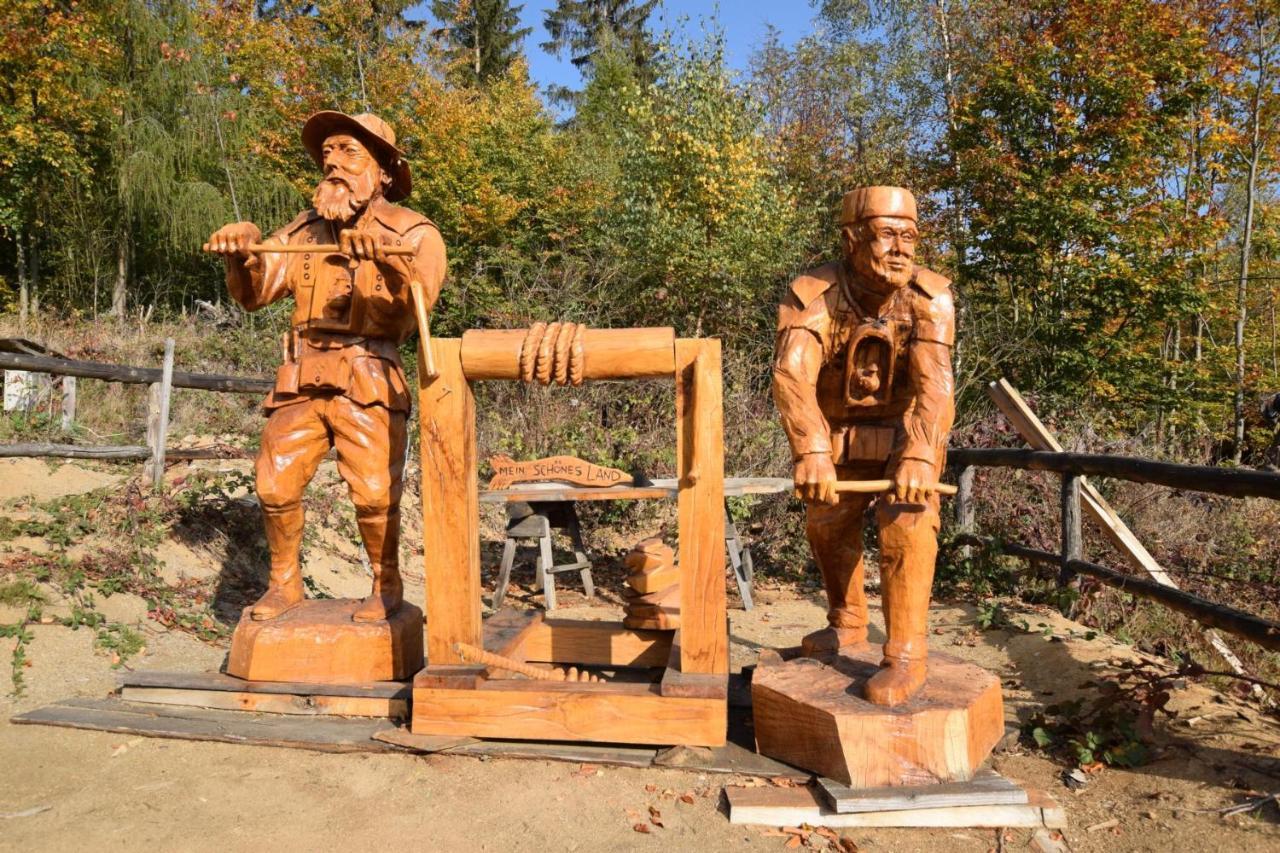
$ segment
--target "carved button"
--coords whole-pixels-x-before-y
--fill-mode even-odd
[[[311,256],[309,253],[305,253],[307,254],[304,254],[304,260],[309,260]]]
[[[314,237],[312,236],[308,236],[306,240],[308,244],[314,243]]]
[[[303,277],[305,281],[305,279],[309,279],[310,277],[309,273],[304,273]]]
[[[402,242],[400,239],[396,239],[395,243],[397,246],[401,245],[401,241]]]
[[[376,286],[375,284],[375,290],[380,292],[381,290],[382,292],[382,286],[381,284],[377,284]]]
[[[383,277],[380,273],[376,276],[376,280],[380,282],[383,281]]]
[[[309,262],[304,262],[304,270],[309,269]]]

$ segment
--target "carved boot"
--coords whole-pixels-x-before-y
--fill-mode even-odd
[[[927,636],[928,614],[936,546],[934,535],[924,523],[909,525],[901,521],[895,526],[881,524],[882,553],[881,578],[882,599],[887,638],[880,671],[869,679],[865,688],[865,698],[876,705],[893,706],[907,702],[925,683],[927,672]]]
[[[386,620],[400,605],[403,599],[403,586],[398,566],[400,525],[399,512],[359,514],[358,523],[374,575],[371,595],[365,598],[352,614],[353,622],[374,622]]]
[[[854,653],[867,650],[868,610],[864,584],[865,575],[861,535],[861,511],[850,514],[856,535],[849,535],[844,525],[828,523],[816,525],[811,521],[809,529],[811,548],[823,578],[828,600],[828,626],[803,637],[801,643],[802,655],[808,657],[828,655],[841,650]]]
[[[271,567],[267,592],[252,607],[250,615],[253,620],[269,620],[278,616],[299,604],[306,598],[299,563],[299,549],[301,544],[304,512],[300,504],[285,508],[263,508],[264,525],[271,556]]]

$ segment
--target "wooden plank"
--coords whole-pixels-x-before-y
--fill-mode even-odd
[[[109,364],[15,353],[0,353],[0,369],[24,370],[131,384],[151,384],[162,380],[162,369]],[[213,374],[202,374],[174,370],[172,382],[173,387],[236,393],[268,393],[274,385],[273,380]]]
[[[434,338],[430,343],[439,375],[433,379],[419,376],[425,590],[427,631],[427,660],[430,665],[462,664],[452,644],[482,645],[481,597],[474,396],[462,372],[459,339]]]
[[[565,619],[545,619],[527,632],[521,650],[525,661],[572,664],[583,664],[591,666],[660,667],[667,663],[672,641],[671,631],[629,630],[621,622],[613,621],[593,622]]]
[[[727,628],[723,491],[723,439],[720,341],[714,339],[702,340],[678,339],[676,345],[677,460],[681,489],[678,499],[679,555],[682,595],[681,620],[682,636],[680,669],[684,674],[728,673],[728,632]]]
[[[123,687],[120,694],[123,701],[153,704],[184,706],[214,709],[312,716],[371,717],[390,719],[405,719],[408,715],[408,699],[311,695],[301,695],[199,690],[153,687]]]
[[[523,485],[501,490],[485,490],[481,499],[487,503],[542,501],[593,501],[616,500],[668,499],[676,495],[675,489],[644,486],[577,487],[554,483],[540,483]]]
[[[1157,583],[1178,590],[1177,584],[1159,564],[1093,486],[1081,478],[1080,486],[1084,509],[1098,524],[1107,538],[1135,568],[1145,572]],[[1006,380],[1002,378],[988,386],[989,395],[1032,449],[1062,453],[1063,447],[1039,419],[1017,390]],[[1205,637],[1237,674],[1247,674],[1239,659],[1216,633],[1206,630]],[[1207,484],[1221,469],[1207,469],[1192,474],[1195,483]],[[1238,472],[1254,479],[1263,472]],[[1254,696],[1262,693],[1261,686],[1252,685]],[[1280,486],[1276,486],[1274,496],[1280,497]],[[1265,475],[1272,477],[1280,485],[1280,477]]]
[[[641,768],[651,767],[656,753],[655,749],[630,746],[483,740],[468,739],[468,743],[446,750],[447,754],[458,755],[531,759]]]
[[[544,619],[544,611],[519,611],[512,608],[503,608],[484,621],[483,630],[484,642],[483,648],[501,656],[512,658],[519,661],[525,661],[523,648],[529,636]]]
[[[716,746],[725,742],[726,704],[720,700],[661,697],[655,685],[522,682],[504,680],[483,682],[475,690],[454,690],[419,687],[414,690],[412,731],[416,734],[453,735],[500,739],[599,742],[637,744],[682,744]]]
[[[1028,791],[1028,803],[1021,805],[964,806],[840,814],[823,808],[816,791],[807,787],[788,788],[776,787],[744,788],[732,787],[725,789],[731,823],[777,826],[823,826],[831,828],[949,827],[1030,828],[1060,828],[1066,825],[1065,813],[1057,803],[1041,792]]]
[[[807,782],[812,778],[812,774],[767,757],[731,741],[717,747],[702,747],[676,746],[660,751],[653,761],[655,765],[696,771],[731,774],[740,774],[773,778],[784,778]]]
[[[824,777],[818,777],[816,781],[817,790],[827,807],[838,814],[906,810],[924,808],[940,808],[958,806],[1019,805],[1028,803],[1027,791],[988,768],[981,768],[971,781],[912,787],[901,786],[855,789]]]
[[[354,719],[247,714],[242,712],[134,704],[114,699],[72,699],[11,717],[11,723],[75,728],[155,737],[297,748],[336,753],[393,751],[395,747],[372,739],[374,734],[393,725],[384,720]]]
[[[479,743],[477,739],[469,737],[416,735],[405,727],[394,727],[380,730],[373,735],[375,740],[391,744],[418,753],[429,754],[442,752],[454,748]]]
[[[294,695],[397,699],[409,699],[412,693],[412,684],[408,682],[371,682],[360,684],[318,684],[294,682],[248,681],[216,672],[195,673],[148,670],[122,672],[116,677],[119,688],[138,687]]]

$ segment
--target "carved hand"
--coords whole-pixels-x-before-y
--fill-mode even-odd
[[[809,453],[801,456],[794,465],[794,483],[797,496],[807,502],[834,505],[838,500],[836,489],[837,476],[830,453]]]
[[[204,245],[203,250],[221,255],[230,262],[231,257],[243,260],[251,258],[248,246],[261,241],[261,230],[251,222],[240,222],[226,225],[214,232]]]
[[[389,288],[395,291],[408,285],[412,277],[411,266],[413,256],[399,255],[391,255],[387,253],[388,246],[383,243],[380,237],[372,232],[355,229],[343,229],[339,235],[339,252],[358,260],[371,260],[375,262],[385,278]]]
[[[929,486],[935,484],[936,478],[934,467],[931,463],[915,459],[903,459],[899,463],[893,477],[893,498],[898,501],[915,504],[923,504],[933,491]]]

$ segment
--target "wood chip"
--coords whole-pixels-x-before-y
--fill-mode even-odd
[[[795,849],[800,847],[802,843],[802,840],[800,836],[792,836],[785,844],[786,849]]]
[[[1119,822],[1118,818],[1113,818],[1090,826],[1085,830],[1089,833],[1092,833],[1109,829],[1118,826]]]

